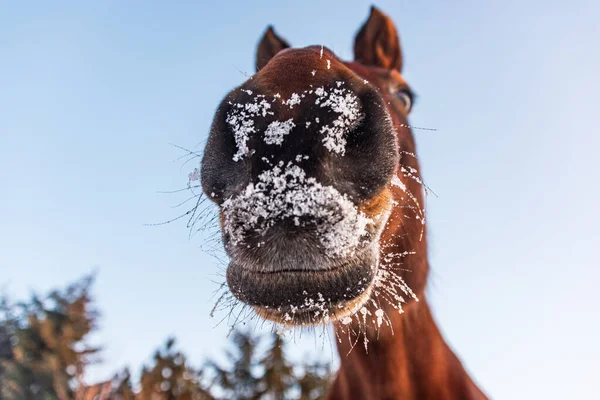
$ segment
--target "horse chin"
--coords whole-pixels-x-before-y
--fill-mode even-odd
[[[328,305],[328,307],[316,306],[304,308],[300,310],[289,307],[284,307],[277,309],[259,306],[253,306],[254,311],[262,318],[288,327],[293,327],[312,326],[330,323],[341,320],[356,313],[367,302],[371,295],[373,285],[369,285],[367,289],[356,298]]]
[[[227,281],[232,294],[239,300],[253,308],[260,317],[286,326],[303,326],[323,324],[340,320],[359,310],[370,297],[377,273],[379,260],[379,244],[370,244],[346,259],[326,268],[275,270],[258,266],[251,268],[246,264],[241,264],[232,260],[227,269]]]

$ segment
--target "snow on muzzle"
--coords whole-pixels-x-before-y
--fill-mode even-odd
[[[307,236],[303,231],[310,232],[316,245],[312,251],[320,252],[333,259],[350,256],[369,237],[368,226],[373,224],[373,220],[360,212],[350,199],[331,186],[324,186],[311,177],[307,177],[303,169],[291,162],[286,165],[282,161],[271,169],[263,172],[258,176],[258,182],[248,184],[242,193],[225,201],[221,206],[224,217],[224,230],[227,247],[261,247],[267,245],[273,234],[281,234],[293,240],[296,235],[306,240]],[[282,231],[281,226],[288,227]]]
[[[310,309],[307,300],[321,298],[332,306],[354,299],[364,293],[372,282],[377,270],[379,248],[378,241],[381,224],[362,213],[348,197],[331,186],[322,185],[311,177],[307,177],[304,170],[291,162],[287,164],[281,163],[261,173],[255,183],[249,183],[240,194],[225,201],[222,206],[225,246],[231,259],[227,272],[227,280],[233,294],[247,304],[277,308]]]

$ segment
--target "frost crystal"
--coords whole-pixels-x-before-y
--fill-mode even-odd
[[[375,314],[377,318],[377,326],[380,328],[383,322],[383,318],[384,312],[382,309],[377,309],[375,312]]]
[[[293,93],[288,100],[281,100],[282,105],[287,105],[290,109],[302,102],[302,98],[314,93],[316,97],[315,104],[322,108],[327,108],[337,117],[327,125],[321,126],[319,132],[324,136],[322,140],[325,147],[330,151],[343,155],[345,154],[346,140],[345,136],[355,123],[363,118],[357,96],[350,90],[343,87],[344,81],[337,81],[335,88],[326,89],[322,87],[300,93]],[[233,161],[238,161],[253,152],[248,147],[248,141],[251,134],[255,134],[257,129],[255,125],[256,118],[274,114],[271,103],[266,100],[264,95],[254,95],[254,100],[247,103],[230,103],[231,109],[227,115],[226,122],[231,127],[238,151],[233,156]],[[292,119],[285,121],[275,121],[268,126],[265,132],[265,143],[281,145],[283,141],[283,136],[287,135],[295,125]],[[282,97],[278,93],[274,97],[273,102]],[[251,90],[241,90],[249,95],[253,95]],[[306,129],[311,125],[311,121],[305,121]],[[319,118],[315,117],[314,123],[320,124]]]
[[[397,177],[399,176],[394,175],[391,182],[393,186],[395,186],[400,187],[402,191],[406,192],[406,187],[404,183]]]
[[[343,88],[339,88],[339,83],[337,88],[331,89],[329,93],[322,87],[315,89],[315,93],[318,97],[315,103],[321,107],[329,107],[334,113],[338,114],[337,118],[331,123],[322,127],[320,133],[324,135],[323,142],[325,147],[331,151],[344,156],[345,152],[346,140],[344,136],[347,133],[348,129],[363,117],[360,111],[357,97],[350,90]]]
[[[232,129],[237,148],[237,152],[233,156],[233,161],[239,161],[250,152],[246,142],[249,140],[249,135],[256,131],[254,124],[254,118],[258,116],[264,117],[274,113],[268,110],[272,107],[261,95],[257,95],[252,102],[243,104],[237,103],[230,103],[232,108],[227,115],[226,122]],[[252,92],[248,90],[247,93],[251,94]]]
[[[193,172],[188,174],[188,178],[189,182],[198,181],[200,180],[200,171],[198,168],[194,168]]]
[[[279,220],[290,219],[300,226],[317,221],[315,228],[320,243],[329,257],[341,257],[350,254],[361,242],[367,234],[366,227],[374,221],[367,217],[344,195],[331,186],[324,186],[311,177],[307,177],[304,170],[290,162],[286,165],[281,162],[274,167],[259,174],[257,183],[250,183],[240,195],[226,200],[222,206],[225,219],[225,229],[234,245],[243,243],[246,234],[253,231],[263,235]]]
[[[264,139],[265,143],[270,144],[282,145],[284,138],[284,136],[289,134],[292,129],[296,126],[293,121],[293,119],[290,119],[286,121],[275,121],[270,124],[269,125],[266,130]]]
[[[300,104],[301,100],[300,101],[300,97],[297,93],[293,93],[289,99],[283,102],[283,104],[287,105],[291,108],[293,108],[294,105]]]

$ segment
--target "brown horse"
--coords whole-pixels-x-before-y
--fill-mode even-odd
[[[403,77],[400,44],[393,21],[374,7],[355,40],[353,62],[342,62],[328,49],[318,45],[294,50],[269,27],[257,50],[257,73],[227,95],[216,112],[202,162],[202,184],[205,194],[219,205],[224,247],[230,259],[226,278],[232,294],[264,318],[288,326],[311,325],[335,322],[341,366],[330,392],[329,399],[485,399],[442,337],[425,298],[428,267],[422,187],[413,136],[407,121],[414,95]]]

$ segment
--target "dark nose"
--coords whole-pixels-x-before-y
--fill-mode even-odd
[[[202,161],[202,182],[205,193],[219,204],[226,217],[226,240],[239,244],[259,226],[261,233],[282,225],[289,231],[304,229],[318,230],[320,226],[352,215],[352,208],[377,194],[391,179],[395,171],[398,157],[394,130],[382,99],[375,89],[335,59],[326,64],[313,49],[289,50],[277,57],[245,84],[234,90],[224,99],[216,113]]]

